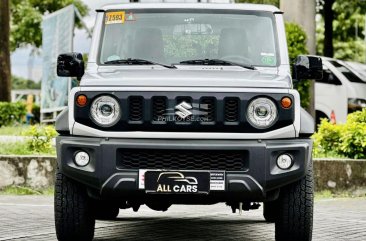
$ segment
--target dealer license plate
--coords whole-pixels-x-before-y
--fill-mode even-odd
[[[210,190],[210,172],[179,171],[146,171],[144,179],[145,181],[145,187],[146,193],[169,194],[208,194]]]

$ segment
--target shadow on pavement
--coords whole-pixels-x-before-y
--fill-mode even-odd
[[[140,217],[138,218],[119,218],[113,222],[107,222],[111,226],[96,229],[95,236],[95,241],[120,240],[180,240],[274,240],[274,225],[266,223],[264,220],[245,220],[245,217],[239,220],[225,219],[177,218],[147,218]]]

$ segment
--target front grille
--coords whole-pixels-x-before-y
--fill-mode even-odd
[[[90,101],[87,107],[83,107],[75,106],[74,111],[75,122],[100,130],[114,132],[120,131],[123,132],[179,132],[212,133],[260,133],[272,131],[293,124],[295,108],[284,109],[280,107],[281,99],[290,94],[266,94],[267,97],[275,101],[278,108],[278,119],[275,124],[266,129],[259,129],[254,127],[247,121],[246,114],[246,108],[251,101],[260,95],[253,92],[238,93],[188,92],[174,92],[150,91],[146,92],[128,91],[121,91],[106,93],[118,99],[122,112],[120,120],[114,125],[110,127],[102,127],[97,125],[90,117],[90,103],[101,94],[100,91],[91,92],[87,91],[81,92],[77,95],[85,94]]]
[[[132,121],[141,121],[143,118],[143,98],[140,96],[133,96],[129,97],[129,120]]]
[[[168,150],[164,149],[160,150],[140,149],[119,149],[117,158],[118,162],[117,166],[122,169],[160,169],[183,170],[215,170],[238,171],[245,171],[248,167],[248,155],[247,151],[237,150]]]

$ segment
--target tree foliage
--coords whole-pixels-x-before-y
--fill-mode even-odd
[[[365,62],[365,45],[364,41],[365,35],[365,25],[366,1],[352,0],[342,1],[344,0],[317,0],[317,11],[322,19],[318,19],[317,28],[317,53],[321,55],[327,55],[326,50],[330,47],[325,44],[327,36],[326,29],[332,32],[332,44],[334,48],[334,54],[330,57],[346,60],[352,60],[361,62]],[[325,26],[325,21],[328,15],[333,15],[332,23],[329,27]],[[332,3],[331,11],[325,11],[324,6],[327,1],[331,1]]]
[[[292,23],[286,23],[285,25],[286,31],[286,35],[288,47],[290,62],[292,62],[299,55],[308,53],[306,46],[307,37],[305,32],[298,24]],[[310,101],[310,95],[309,93],[310,81],[304,81],[306,80],[302,81],[296,82],[294,87],[299,91],[301,98],[301,106],[305,108],[309,107]]]
[[[11,34],[10,38],[11,50],[13,51],[17,48],[29,44],[35,47],[40,47],[42,43],[42,32],[41,27],[42,17],[44,14],[48,14],[58,10],[71,4],[74,4],[78,9],[82,16],[87,15],[88,11],[88,7],[80,0],[11,0]],[[79,27],[81,23],[77,21],[76,23]]]
[[[308,53],[308,49],[307,51],[306,46],[307,37],[305,32],[301,27],[301,26],[295,23],[285,23],[286,33],[286,35],[288,47],[290,61],[292,61],[299,55]]]
[[[37,83],[32,80],[31,80],[16,76],[12,76],[12,88],[13,90],[20,89],[41,89],[41,82],[37,82]]]
[[[323,119],[321,123],[318,128],[318,132],[313,135],[314,143],[314,155],[317,157],[342,156],[350,158],[361,159],[366,158],[366,109],[361,110],[363,111],[359,111],[349,114],[347,118],[347,122],[344,124],[335,125],[331,123],[326,119]]]
[[[4,102],[0,102],[0,127],[5,126],[11,125],[15,123],[19,123],[23,120],[22,119],[26,114],[26,107],[24,103],[17,102],[17,103]]]
[[[234,2],[241,3],[248,3],[261,4],[265,4],[274,5],[278,7],[279,5],[280,0],[237,0]]]

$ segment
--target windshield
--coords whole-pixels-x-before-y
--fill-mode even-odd
[[[279,55],[276,50],[277,42],[274,24],[273,14],[268,12],[216,10],[182,10],[172,9],[156,10],[137,9],[133,10],[120,10],[105,12],[104,30],[99,58],[100,64],[119,63],[115,60],[132,59],[141,59],[166,65],[177,64],[184,61],[202,59],[217,59],[231,61],[238,64],[269,67],[273,67],[279,65]]]

